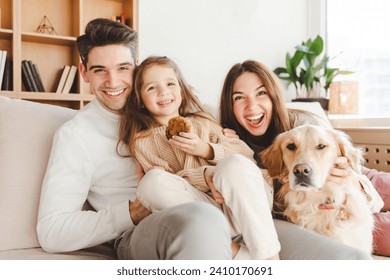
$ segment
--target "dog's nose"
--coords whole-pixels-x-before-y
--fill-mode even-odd
[[[309,177],[312,172],[312,170],[310,166],[306,164],[298,164],[294,166],[293,172],[296,178],[297,178],[301,180],[305,179],[305,178]]]

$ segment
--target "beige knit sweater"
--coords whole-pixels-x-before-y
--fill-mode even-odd
[[[135,156],[146,172],[155,167],[160,167],[169,172],[175,174],[184,178],[192,185],[201,191],[208,192],[209,188],[206,183],[204,177],[204,171],[207,166],[214,166],[220,160],[227,156],[235,154],[241,154],[254,162],[253,156],[253,152],[246,143],[239,139],[225,137],[222,132],[222,128],[219,124],[208,119],[197,116],[186,117],[186,119],[191,128],[191,133],[195,133],[204,141],[209,143],[213,149],[215,157],[211,160],[206,160],[197,156],[189,155],[178,149],[171,146],[165,135],[166,126],[161,126],[153,129],[147,137],[143,131],[138,135],[135,145]]]

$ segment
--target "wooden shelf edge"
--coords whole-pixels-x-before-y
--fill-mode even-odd
[[[22,32],[22,41],[29,42],[41,43],[52,44],[56,44],[72,46],[76,43],[77,38],[76,37],[66,36],[54,35],[41,33],[33,32]]]
[[[2,29],[0,28],[1,39],[11,39],[13,34],[13,30],[7,29]]]
[[[40,100],[55,101],[90,101],[94,99],[96,97],[92,94],[81,94],[77,93],[71,94],[47,93],[47,92],[43,93],[39,92],[20,92],[22,93],[9,92],[1,91],[0,96],[4,96],[16,99]]]
[[[13,34],[13,30],[12,29],[8,29],[0,28],[0,34]]]

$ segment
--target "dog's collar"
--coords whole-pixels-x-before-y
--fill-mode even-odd
[[[337,206],[333,205],[334,201],[327,200],[326,202],[318,205],[318,208],[322,210],[330,210],[339,209],[343,209],[344,207],[347,203],[347,196],[345,196],[345,198],[341,206],[335,207]]]
[[[339,220],[344,221],[348,219],[349,217],[348,213],[346,211],[345,206],[347,203],[347,196],[345,196],[345,198],[342,204],[342,205],[335,207],[337,206],[335,206],[331,204],[335,202],[333,200],[332,202],[329,200],[327,201],[323,204],[319,204],[318,208],[322,210],[338,210],[336,217]]]

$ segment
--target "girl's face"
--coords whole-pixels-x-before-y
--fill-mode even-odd
[[[272,102],[268,94],[267,89],[264,85],[263,81],[255,74],[250,72],[243,72],[236,80],[233,86],[233,107],[234,115],[240,125],[248,131],[252,136],[262,136],[267,130],[272,118]]]
[[[179,115],[179,108],[182,102],[181,91],[176,75],[173,69],[167,66],[153,65],[144,72],[141,93],[142,100],[146,108],[157,121],[158,122],[163,125],[167,125],[170,118],[175,117]]]

